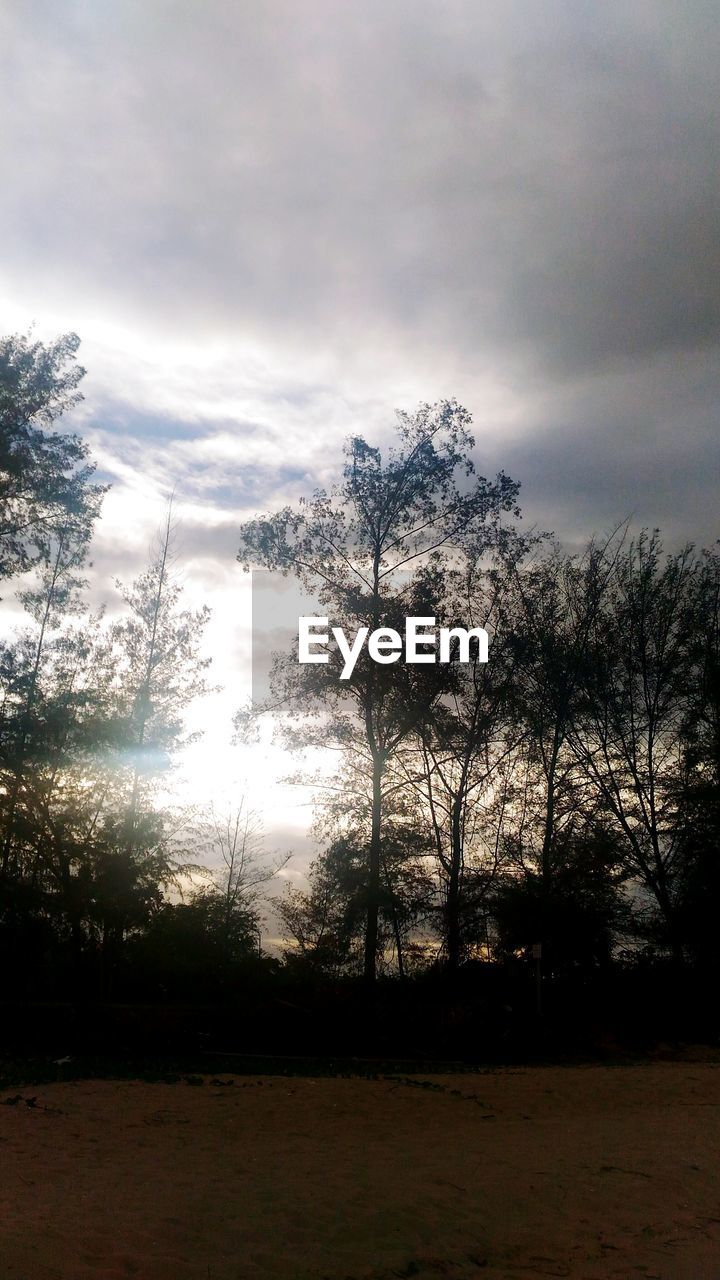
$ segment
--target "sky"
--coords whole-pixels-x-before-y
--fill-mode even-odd
[[[0,0],[0,319],[5,333],[35,328],[40,338],[71,330],[81,336],[86,399],[76,418],[105,477],[112,481],[94,548],[94,590],[109,599],[111,579],[138,571],[172,489],[180,524],[179,553],[190,601],[214,608],[208,643],[224,693],[192,712],[207,736],[190,769],[198,793],[247,784],[265,812],[271,844],[298,851],[289,874],[308,863],[309,792],[280,786],[281,752],[235,753],[228,747],[230,714],[249,690],[248,586],[234,560],[240,520],[297,498],[338,475],[343,438],[354,431],[381,445],[392,438],[394,410],[455,395],[473,414],[478,469],[488,475],[502,468],[520,482],[524,516],[573,547],[624,519],[663,529],[668,546],[717,538],[720,288],[719,109],[720,25],[714,0],[604,0],[381,0]]]

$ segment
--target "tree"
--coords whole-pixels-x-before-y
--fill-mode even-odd
[[[545,878],[538,868],[525,867],[521,874],[503,874],[493,888],[492,901],[496,952],[507,957],[523,951],[528,955],[533,944],[541,943],[543,964],[546,973],[555,975],[607,965],[611,957],[616,931],[625,923],[626,913],[621,897],[622,863],[617,837],[600,826],[589,825],[586,830],[565,829],[557,839],[554,850],[552,879]]]
[[[483,901],[497,873],[509,775],[508,767],[524,730],[513,710],[513,692],[517,671],[507,632],[507,599],[516,561],[526,553],[528,543],[523,539],[508,540],[499,562],[489,568],[471,554],[463,570],[430,570],[436,579],[435,592],[442,600],[451,625],[481,626],[492,635],[490,661],[482,663],[476,650],[467,664],[453,660],[444,688],[396,759],[398,779],[416,791],[432,837],[442,889],[442,937],[448,971],[455,972],[476,937],[483,918]]]
[[[74,516],[66,516],[59,528],[47,530],[47,562],[40,566],[34,584],[17,595],[31,621],[31,625],[6,669],[8,677],[4,687],[0,748],[0,770],[4,784],[2,811],[2,876],[7,874],[15,838],[18,804],[22,802],[27,759],[38,730],[38,704],[47,699],[49,691],[41,686],[49,646],[57,646],[67,620],[85,610],[82,594],[86,581],[82,576],[93,524],[88,510]],[[42,741],[34,744],[42,750]]]
[[[309,885],[306,891],[290,885],[277,903],[277,911],[286,936],[293,943],[285,952],[286,961],[299,958],[313,970],[334,977],[347,973],[351,974],[362,970],[362,907],[358,899],[358,887],[356,875],[349,877],[343,866],[339,867],[331,849],[315,860],[309,870]]]
[[[346,446],[343,480],[330,494],[320,490],[298,507],[248,521],[242,528],[239,559],[246,568],[261,566],[297,576],[345,628],[392,626],[395,619],[406,615],[407,576],[433,556],[451,558],[471,540],[477,549],[498,540],[502,513],[519,514],[516,503],[518,486],[501,472],[494,482],[474,475],[469,413],[452,400],[433,405],[422,405],[414,415],[398,413],[398,445],[385,457],[360,437],[353,437]],[[357,663],[350,681],[339,682],[336,661],[323,668],[303,668],[303,681],[295,680],[295,706],[306,713],[313,700],[336,712],[342,722],[342,736],[348,741],[352,722],[361,729],[370,767],[373,815],[368,848],[364,972],[369,983],[375,978],[378,947],[378,918],[382,870],[383,779],[389,759],[427,711],[434,683],[428,667],[380,666],[365,655]],[[287,683],[283,692],[290,701]]]
[[[595,627],[606,600],[619,546],[617,530],[602,542],[591,541],[580,556],[568,556],[555,544],[533,564],[513,568],[508,643],[513,652],[516,677],[515,706],[524,728],[522,757],[516,761],[523,791],[517,842],[525,862],[532,861],[546,887],[553,879],[556,847],[580,823],[585,827],[594,802],[592,791],[583,781],[570,740],[578,720],[585,682],[594,660],[592,648]]]
[[[246,977],[248,971],[256,972],[260,958],[257,952],[258,920],[252,909],[238,905],[228,917],[222,896],[211,890],[200,888],[185,902],[164,901],[129,938],[126,946],[127,972],[131,987],[136,982],[144,993],[149,987],[166,998],[214,1000],[235,991],[239,981]]]
[[[171,764],[173,755],[188,739],[185,735],[185,710],[192,699],[206,691],[205,673],[210,661],[201,654],[202,634],[211,613],[206,606],[197,611],[181,608],[182,587],[174,571],[172,506],[170,502],[164,525],[151,552],[148,568],[127,590],[119,583],[128,612],[110,628],[110,641],[116,665],[116,699],[124,727],[124,741],[116,760],[116,780],[105,822],[105,841],[102,854],[102,874],[105,881],[144,893],[145,872],[151,872],[156,884],[173,883],[180,867],[174,831],[155,801],[155,783]],[[129,910],[122,911],[104,895],[107,908],[102,915],[102,949],[107,988],[110,970],[128,927],[134,922]]]
[[[212,885],[203,889],[204,899],[216,901],[218,919],[225,922],[223,927],[230,938],[236,919],[247,920],[251,917],[257,929],[257,908],[260,889],[272,881],[290,859],[289,854],[266,861],[264,857],[264,835],[260,814],[249,805],[246,796],[242,796],[237,803],[221,815],[212,805],[208,817],[200,825],[199,836],[208,853],[215,858],[219,856],[221,865],[215,872]]]
[[[694,626],[693,587],[697,570],[691,545],[664,560],[659,534],[643,534],[615,556],[601,608],[593,616],[591,646],[583,677],[583,706],[571,738],[574,752],[625,847],[628,866],[659,911],[664,937],[677,960],[683,953],[677,929],[675,896],[681,859],[683,823],[681,799],[684,783],[683,735],[688,721],[688,697],[695,681],[697,643]]]
[[[59,530],[70,524],[90,526],[98,513],[103,488],[90,483],[95,467],[88,461],[89,447],[76,435],[63,435],[49,429],[56,420],[83,400],[78,388],[85,371],[75,361],[80,339],[69,333],[46,345],[15,334],[0,341],[0,578],[8,578],[52,559],[52,546]]]
[[[688,766],[696,780],[720,787],[720,554],[717,549],[704,551],[694,569],[690,586],[689,604],[695,652],[695,678],[690,685],[687,717],[683,732],[686,748]]]
[[[717,968],[717,905],[720,883],[720,556],[716,550],[705,550],[697,563],[690,584],[690,608],[695,662],[687,671],[685,720],[682,729],[682,774],[678,804],[679,843],[675,909],[678,936],[687,955]]]

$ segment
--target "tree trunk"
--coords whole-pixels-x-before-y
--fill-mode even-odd
[[[461,955],[460,904],[460,880],[462,864],[462,826],[461,799],[457,796],[452,809],[450,874],[448,880],[446,906],[446,923],[447,967],[452,972],[456,972],[459,967]]]
[[[667,932],[673,963],[678,968],[683,967],[685,958],[681,940],[678,936],[676,914],[667,883],[667,876],[662,868],[653,887],[656,899],[660,908]]]
[[[381,823],[383,758],[381,753],[376,751],[373,756],[372,793],[372,822],[369,852],[367,916],[365,940],[364,965],[364,976],[367,983],[373,986],[376,977],[381,860]]]
[[[559,751],[559,735],[556,727],[549,765],[546,772],[547,785],[544,828],[541,855],[541,873],[543,889],[549,889],[552,876],[552,857],[555,835],[556,774]]]

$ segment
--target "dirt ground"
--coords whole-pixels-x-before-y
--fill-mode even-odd
[[[472,1075],[362,1079],[235,1078],[231,1084],[155,1084],[107,1081],[67,1083],[24,1089],[20,1101],[0,1107],[0,1275],[5,1280],[389,1280],[394,1277],[526,1280],[549,1276],[718,1280],[720,1276],[720,1066],[666,1063],[647,1066],[507,1069]]]

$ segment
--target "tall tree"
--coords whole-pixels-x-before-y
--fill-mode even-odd
[[[467,663],[457,661],[459,654],[455,648],[445,688],[396,758],[394,770],[400,784],[412,788],[420,799],[427,827],[432,832],[442,893],[442,936],[447,968],[455,972],[476,937],[488,891],[498,872],[511,763],[525,729],[515,710],[516,661],[508,634],[508,606],[513,584],[515,563],[527,550],[526,540],[517,539],[504,548],[503,555],[489,568],[471,554],[462,570],[444,570],[440,591],[446,615],[444,621],[453,626],[483,627],[491,636],[489,662],[482,662],[475,647]]]
[[[471,539],[477,547],[497,541],[502,513],[517,513],[518,486],[501,472],[493,482],[474,474],[469,414],[453,400],[431,405],[422,405],[415,414],[398,413],[398,443],[386,456],[357,436],[346,445],[343,481],[330,493],[318,491],[301,505],[246,522],[242,528],[239,559],[245,567],[263,567],[293,574],[332,612],[334,621],[349,629],[386,627],[405,614],[401,600],[408,587],[401,579],[434,555],[450,558]],[[383,780],[388,761],[428,708],[429,686],[428,667],[384,666],[362,657],[348,682],[339,682],[336,663],[320,669],[325,678],[309,677],[304,696],[307,706],[314,683],[316,697],[355,709],[371,765],[372,817],[368,854],[364,973],[370,983],[376,975],[382,866]]]
[[[185,729],[185,712],[191,700],[207,690],[205,673],[210,661],[201,651],[202,634],[211,614],[207,607],[196,610],[182,608],[182,586],[174,569],[174,526],[170,502],[164,524],[152,550],[148,567],[127,589],[120,585],[127,612],[110,628],[110,640],[116,664],[116,694],[124,726],[124,743],[118,755],[112,814],[108,814],[103,861],[103,879],[112,886],[125,885],[130,895],[148,873],[155,883],[172,878],[177,869],[173,849],[173,833],[156,801],[156,783],[170,765],[175,752],[190,740]],[[108,908],[103,917],[103,949],[107,971],[129,925],[129,913],[112,909],[111,895],[104,896]]]
[[[683,736],[688,714],[688,695],[693,686],[697,644],[691,603],[696,570],[692,547],[664,557],[658,532],[642,535],[613,558],[612,572],[602,605],[593,618],[590,659],[584,670],[584,705],[573,738],[573,748],[587,778],[623,840],[629,866],[660,913],[665,939],[679,960],[682,950],[676,924],[676,883],[680,864],[683,823],[680,801],[684,775]]]
[[[555,544],[531,564],[512,567],[512,586],[506,642],[512,651],[516,677],[514,707],[524,727],[522,756],[516,761],[517,777],[522,779],[522,802],[518,808],[517,845],[520,860],[532,866],[548,888],[554,875],[556,848],[574,826],[585,824],[593,802],[591,791],[583,782],[570,741],[593,662],[593,639],[600,612],[604,608],[615,563],[623,542],[621,529],[600,541],[592,540],[581,555],[567,555]]]
[[[682,731],[682,765],[677,812],[679,865],[676,876],[676,923],[679,940],[687,954],[717,969],[717,904],[720,887],[720,559],[717,548],[703,552],[694,567],[689,593],[689,603],[694,661],[685,668],[686,713]]]

